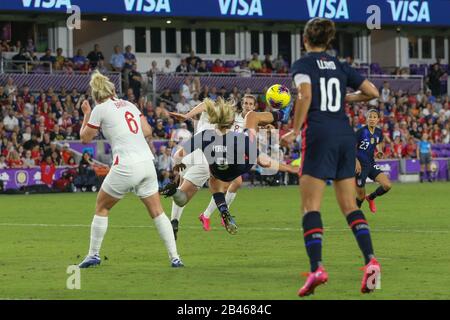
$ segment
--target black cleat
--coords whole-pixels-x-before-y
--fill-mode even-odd
[[[177,240],[177,236],[178,230],[179,221],[175,219],[171,221],[172,226],[175,239],[176,240]]]
[[[160,195],[162,195],[166,198],[173,196],[176,193],[178,185],[176,183],[172,182],[171,182],[159,190]]]
[[[238,228],[233,217],[232,217],[228,211],[222,213],[221,216],[224,223],[225,229],[226,227],[227,232],[233,235],[237,233],[237,230]]]

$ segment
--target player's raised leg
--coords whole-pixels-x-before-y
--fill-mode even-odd
[[[336,180],[334,184],[335,187],[336,197],[342,212],[346,218],[349,226],[352,230],[358,244],[364,257],[365,262],[364,273],[361,285],[361,293],[369,293],[373,291],[377,284],[372,284],[368,281],[373,278],[372,275],[375,274],[379,275],[381,271],[381,267],[375,257],[371,237],[369,226],[363,212],[356,205],[354,197],[354,178],[347,178],[349,179]]]
[[[154,222],[159,234],[165,245],[167,250],[173,267],[182,267],[184,266],[178,254],[174,235],[171,223],[169,219],[164,212],[161,204],[159,194],[157,193],[150,196],[141,199],[148,211],[150,215]]]
[[[93,266],[99,265],[101,263],[100,252],[102,242],[108,227],[108,218],[109,212],[112,208],[120,199],[111,196],[101,189],[98,194],[97,197],[95,213],[91,226],[90,241],[89,251],[86,257],[79,265],[80,268],[87,268]]]
[[[307,296],[313,294],[316,287],[327,282],[328,279],[328,275],[322,265],[322,244],[323,228],[320,211],[321,202],[325,185],[325,181],[313,177],[308,175],[303,175],[300,179],[300,190],[302,202],[302,210],[303,216],[302,221],[304,241],[306,249],[310,262],[310,272],[307,277],[306,281],[302,288],[298,291],[298,295],[301,297]]]
[[[375,178],[375,181],[380,184],[380,186],[366,198],[369,203],[369,207],[371,211],[371,212],[375,213],[376,211],[375,201],[374,200],[378,197],[382,196],[391,190],[392,186],[392,184],[388,177],[383,173],[379,173]]]

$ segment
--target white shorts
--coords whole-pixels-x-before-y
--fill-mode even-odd
[[[158,192],[158,188],[159,190],[157,175],[153,161],[152,160],[136,163],[132,165],[123,165],[121,164],[112,166],[101,187],[103,191],[115,198],[122,199],[128,192],[133,192],[141,199],[146,198]]]
[[[180,174],[182,178],[189,181],[195,185],[200,188],[206,183],[210,176],[209,165],[206,158],[201,150],[198,149],[183,158],[182,163],[186,165],[186,169]]]

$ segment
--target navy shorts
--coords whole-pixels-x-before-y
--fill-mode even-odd
[[[307,175],[324,180],[340,180],[355,177],[356,153],[356,139],[354,135],[333,135],[329,134],[325,135],[317,130],[312,130],[308,128],[302,133],[302,166],[299,175]]]
[[[374,179],[380,174],[384,172],[380,170],[380,169],[379,165],[374,163],[372,164],[361,164],[361,173],[357,175],[356,176],[356,183],[359,188],[363,188],[365,186],[367,177],[368,177],[372,180],[376,180]]]
[[[227,169],[223,170],[223,171],[216,169],[210,167],[211,175],[216,178],[222,181],[227,182],[231,182],[242,175],[249,172],[255,164],[231,164],[233,165],[229,165]]]
[[[431,155],[430,153],[420,153],[419,156],[420,164],[422,165],[426,165],[430,164],[432,160]]]

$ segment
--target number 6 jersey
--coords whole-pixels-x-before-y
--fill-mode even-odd
[[[146,161],[152,161],[154,157],[145,138],[142,130],[140,117],[143,116],[136,106],[128,101],[117,99],[107,99],[109,100],[95,106],[91,114],[88,124],[89,127],[97,129],[101,128],[104,136],[111,144],[114,164],[121,164],[128,165]]]

